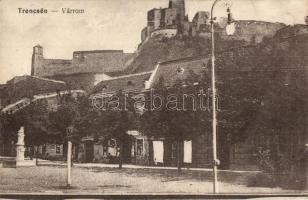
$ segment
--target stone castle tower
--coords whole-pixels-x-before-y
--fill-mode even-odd
[[[32,61],[31,68],[31,75],[33,76],[37,70],[37,69],[41,67],[43,59],[44,59],[43,54],[43,47],[39,45],[37,45],[33,47]]]
[[[169,0],[169,8],[176,9],[177,9],[177,13],[180,20],[183,21],[185,17],[185,0]]]

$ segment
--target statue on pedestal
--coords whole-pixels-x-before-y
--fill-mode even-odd
[[[24,127],[20,127],[19,131],[18,132],[18,140],[16,144],[16,167],[29,166],[35,166],[36,164],[34,160],[25,159],[25,144],[24,139],[25,135],[24,131]]]
[[[24,135],[25,137],[24,131],[24,127],[21,127],[19,131],[18,132],[18,138],[17,145],[23,145],[24,147]]]
[[[18,132],[18,140],[16,146],[16,161],[23,161],[24,159],[25,148],[24,139],[25,134],[24,133],[24,127],[23,128],[22,126]]]

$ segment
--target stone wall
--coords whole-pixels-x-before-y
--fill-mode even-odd
[[[222,39],[235,40],[245,40],[246,42],[259,43],[263,40],[264,36],[269,38],[274,36],[278,30],[284,27],[285,25],[281,23],[274,23],[258,21],[250,20],[237,20],[239,21],[235,21],[235,32],[233,35],[229,36],[227,34],[225,28],[222,28],[220,34],[222,38]]]
[[[209,25],[209,14],[210,16],[209,12],[204,11],[200,11],[196,13],[192,21],[195,25],[196,23],[196,26],[197,30],[201,30],[202,27],[200,26],[205,25]]]
[[[172,25],[176,24],[177,16],[177,9],[170,8],[166,8],[162,10],[161,25],[163,27]]]
[[[141,41],[144,42],[148,36],[148,27],[146,27],[142,29],[141,34]]]
[[[148,11],[148,26],[152,28],[153,30],[158,29],[161,25],[161,17],[162,9],[151,9],[153,10]]]
[[[160,29],[156,30],[151,33],[151,37],[156,36],[161,36],[169,38],[176,36],[177,32],[177,29]]]
[[[83,51],[78,51],[73,53],[73,60],[53,59],[48,59],[44,58],[43,52],[43,48],[38,45],[33,48],[32,67],[31,71],[32,75],[45,77],[49,77],[61,75],[67,75],[81,73],[103,73],[123,71],[125,68],[131,61],[134,58],[135,54],[131,53],[125,53],[121,50],[105,50]]]
[[[176,9],[177,11],[177,18],[178,18],[182,21],[184,20],[185,16],[185,0],[169,0],[169,8]]]
[[[77,73],[79,74],[63,75],[52,76],[53,79],[60,80],[66,82],[68,88],[69,87],[71,89],[76,90],[80,89],[81,90],[89,91],[93,89],[95,85],[96,85],[102,81],[108,80],[112,77],[109,77],[108,75],[101,73],[97,74],[93,73]]]
[[[195,24],[191,22],[185,21],[181,23],[182,27],[182,34],[186,36],[196,37],[194,36],[196,36],[196,32],[197,28]]]
[[[95,74],[89,73],[77,73],[79,74],[63,75],[57,75],[52,77],[53,79],[60,80],[66,82],[68,87],[71,89],[79,89],[88,91],[92,89],[94,87],[95,79]]]
[[[167,8],[158,8],[160,9],[155,8],[148,11],[147,16],[147,29],[144,28],[141,33],[142,42],[154,31],[158,29],[166,29],[178,27],[176,26],[185,20],[185,1],[183,0],[170,0],[169,3],[169,7]]]

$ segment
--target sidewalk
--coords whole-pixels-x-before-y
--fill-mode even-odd
[[[94,167],[97,168],[118,168],[119,165],[117,164],[94,163],[74,163],[73,166],[77,167],[90,168]],[[148,169],[167,170],[177,170],[177,167],[172,167],[152,166],[147,166],[128,164],[124,164],[123,163],[122,168],[131,169]],[[38,161],[38,165],[41,166],[66,166],[66,162],[62,161],[52,161],[39,159]],[[258,173],[262,171],[255,171],[237,170],[219,170],[217,171],[224,172],[244,173]],[[201,171],[206,171],[208,172],[213,170],[210,168],[192,168],[182,167],[182,170]]]

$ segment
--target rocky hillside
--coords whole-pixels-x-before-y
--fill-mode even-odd
[[[139,51],[134,61],[127,67],[126,73],[136,73],[148,71],[153,70],[158,62],[163,62],[169,60],[173,60],[182,58],[186,57],[190,57],[204,55],[209,55],[211,50],[211,45],[210,38],[192,37],[182,37],[178,36],[170,39],[162,37],[157,36],[150,39],[139,48]],[[217,46],[217,51],[221,51],[228,48],[233,47],[244,45],[246,43],[243,41],[229,41],[219,42],[222,41],[218,39]]]
[[[210,54],[211,44],[210,37],[197,37],[177,36],[173,38],[166,38],[159,36],[151,38],[146,42],[140,45],[137,55],[132,63],[128,67],[125,72],[126,74],[143,72],[153,70],[158,62],[163,62],[169,60],[173,60],[185,57],[191,57]],[[306,43],[301,43],[300,40],[305,38],[308,33],[308,28],[304,25],[297,25],[293,26],[287,26],[277,31],[277,34],[271,38],[266,38],[258,45],[242,40],[236,40],[236,38],[223,39],[216,35],[216,42],[215,47],[217,52],[223,52],[243,46],[260,46],[265,47],[269,45],[270,40],[270,44],[276,46],[272,43],[275,43],[279,46],[285,46],[281,48],[288,52],[288,48],[293,48],[294,46],[298,49],[308,49],[304,47]],[[286,40],[290,42],[288,43],[281,41]],[[297,39],[290,39],[295,38]]]

